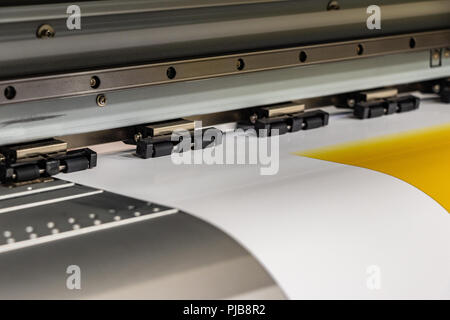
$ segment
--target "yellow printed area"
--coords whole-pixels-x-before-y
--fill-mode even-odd
[[[446,210],[450,212],[450,125],[446,125],[397,135],[393,135],[313,150],[296,153],[298,155],[350,165],[371,169],[396,177],[420,189],[442,205]]]

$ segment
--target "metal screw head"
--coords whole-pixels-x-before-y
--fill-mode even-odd
[[[55,31],[53,27],[51,25],[47,24],[42,24],[44,25],[39,26],[36,32],[36,36],[40,39],[51,38],[55,36]]]
[[[432,91],[435,93],[439,93],[440,91],[440,84],[434,84],[432,87]]]
[[[90,83],[90,87],[94,89],[97,89],[100,85],[100,80],[97,76],[93,76],[92,78],[91,76]]]
[[[101,107],[102,107],[106,106],[107,102],[106,96],[102,94],[98,95],[97,96],[96,101],[98,106]]]
[[[434,50],[433,54],[432,55],[432,59],[435,60],[439,60],[440,56],[440,54],[439,50]]]
[[[138,132],[140,133],[135,134],[134,137],[134,141],[137,142],[141,140],[143,136],[142,137],[142,133]]]
[[[329,11],[334,10],[338,10],[340,9],[340,5],[339,5],[338,1],[334,0],[333,0],[329,1],[329,2],[327,6],[327,10]]]
[[[450,49],[448,48],[444,50],[444,56],[445,58],[449,58],[450,56]]]
[[[355,99],[350,98],[348,99],[347,100],[347,106],[350,107],[354,107],[356,102]]]

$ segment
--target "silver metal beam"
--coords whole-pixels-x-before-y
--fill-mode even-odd
[[[130,67],[116,68],[22,79],[1,81],[0,88],[5,92],[0,97],[0,105],[45,99],[89,94],[96,93],[182,81],[203,79],[252,72],[347,60],[406,52],[421,51],[430,49],[450,47],[450,30],[444,30],[401,35],[324,44],[254,52],[250,53],[219,56],[151,64]],[[104,100],[104,96],[100,96],[96,103],[103,107],[106,103],[106,99],[100,105],[100,98]]]
[[[108,101],[107,107],[97,107],[95,94],[6,105],[0,107],[0,146],[55,137],[130,126],[140,124],[241,109],[250,107],[338,94],[353,91],[360,91],[387,86],[392,86],[446,77],[450,77],[450,58],[443,58],[441,67],[430,68],[430,51],[421,51],[337,62],[241,74],[196,81],[189,81],[115,91],[106,94]],[[127,137],[118,135],[119,140]]]

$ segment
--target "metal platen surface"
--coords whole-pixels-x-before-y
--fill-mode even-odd
[[[59,180],[11,189],[0,187],[0,238],[0,299],[22,298],[57,299],[88,298],[123,299],[226,298],[252,293],[253,297],[270,298],[284,298],[283,294],[267,273],[252,256],[233,240],[217,229],[193,217],[175,209]],[[66,284],[68,266],[78,265],[82,273],[81,290],[69,290]]]
[[[40,243],[124,224],[178,212],[179,210],[114,194],[98,189],[91,188],[59,180],[47,182],[14,188],[0,187],[0,221],[1,229],[0,252],[6,251]]]

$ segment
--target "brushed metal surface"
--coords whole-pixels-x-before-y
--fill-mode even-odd
[[[41,191],[34,193],[21,187],[12,189],[0,186],[0,194],[9,197],[0,201],[0,299],[20,298],[57,299],[88,298],[97,299],[201,298],[208,299],[250,295],[254,297],[283,298],[283,294],[268,274],[255,259],[233,239],[209,224],[173,208],[59,180],[33,185],[33,189]],[[81,290],[69,290],[65,282],[69,276],[66,271],[72,264],[81,268]],[[103,191],[97,194],[85,193],[93,190]],[[12,206],[16,208],[5,212],[1,210]]]
[[[326,11],[328,0],[277,1],[263,2],[237,1],[234,5],[220,1],[196,1],[191,4],[187,1],[92,1],[81,3],[82,21],[81,30],[68,30],[66,26],[68,3],[12,7],[3,7],[0,11],[0,41],[3,45],[0,54],[0,78],[85,69],[139,64],[169,59],[179,59],[237,52],[308,44],[440,29],[450,27],[448,16],[450,12],[449,1],[391,0],[346,0],[338,11]],[[366,26],[366,8],[370,5],[379,5],[383,13],[382,30],[369,30]],[[51,24],[56,32],[55,38],[39,41],[35,35],[36,29],[43,23]]]
[[[7,252],[0,254],[0,299],[82,299],[217,299],[243,295],[260,290],[270,290],[270,295],[264,298],[281,299],[285,296],[261,265],[245,250],[233,240],[222,232],[208,224],[187,214],[179,213],[166,216],[38,245]],[[66,286],[67,277],[66,268],[71,265],[78,265],[81,270],[81,290],[69,290]]]

